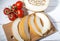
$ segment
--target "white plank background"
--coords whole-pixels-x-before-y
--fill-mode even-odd
[[[60,41],[60,0],[50,0],[50,3],[48,7],[45,11],[51,18],[52,23],[53,23],[58,31],[55,33],[41,40],[42,41],[47,41],[51,40],[56,41]],[[3,14],[3,9],[6,7],[8,7],[17,1],[18,0],[0,0],[0,41],[7,41],[5,34],[3,30],[2,25],[7,23],[10,22],[7,17],[7,16]]]

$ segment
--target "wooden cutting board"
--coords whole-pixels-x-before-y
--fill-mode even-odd
[[[3,28],[4,30],[8,41],[17,41],[14,37],[12,33],[12,23],[14,22],[9,22],[11,23],[5,24],[4,23]],[[52,26],[50,27],[52,27],[50,31],[48,31],[50,32],[46,34],[42,37],[35,35],[34,36],[31,32],[31,40],[29,41],[34,41],[39,40],[45,37],[50,35],[56,31],[55,27],[54,27],[52,23]]]
[[[11,29],[12,25],[13,22],[9,22],[11,23],[5,24],[4,23],[3,28],[4,30],[8,41],[17,41],[13,36],[12,31],[12,27]]]

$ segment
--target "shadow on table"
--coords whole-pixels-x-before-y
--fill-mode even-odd
[[[50,16],[48,14],[48,16],[50,20],[54,26],[56,29],[57,27],[57,25],[55,19],[54,19]],[[58,31],[57,28],[56,31]]]
[[[58,0],[50,0],[50,2],[48,8],[47,7],[46,12],[50,12],[54,10],[57,6],[58,4]]]

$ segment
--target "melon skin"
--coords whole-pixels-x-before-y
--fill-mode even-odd
[[[28,30],[28,26],[27,22],[28,20],[28,16],[25,16],[25,18],[24,16],[19,24],[19,33],[23,40],[24,39],[26,41],[30,40],[30,35]]]

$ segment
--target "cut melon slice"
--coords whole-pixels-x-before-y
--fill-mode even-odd
[[[36,11],[35,12],[39,11],[43,11],[48,7],[49,1],[50,0],[24,0],[25,6],[26,8],[32,11]]]
[[[21,21],[19,24],[19,33],[22,38],[26,41],[30,41],[30,35],[28,25],[27,21],[28,23],[28,16],[25,16]]]
[[[34,22],[34,15],[30,15],[28,20],[28,24],[30,29],[30,33],[34,34],[32,35],[36,35],[39,36],[37,35],[42,36],[42,34],[37,30],[35,25]]]
[[[21,37],[18,32],[18,23],[21,21],[19,17],[18,19],[15,20],[12,25],[12,32],[14,37],[19,41],[24,41]]]
[[[42,34],[46,33],[46,32],[51,29],[51,24],[49,18],[45,14],[42,14],[42,13],[36,13],[35,22],[38,28],[41,30]],[[42,26],[41,22],[43,23],[43,26]],[[40,19],[42,20],[40,21]],[[39,15],[37,16],[37,15]],[[38,17],[39,16],[39,17]]]
[[[34,22],[36,27],[38,31],[42,33],[42,31],[40,27],[39,29],[38,25],[40,25],[35,22],[38,21],[38,18],[35,14],[34,18]],[[40,26],[41,27],[42,27],[41,23]],[[39,20],[40,22],[40,17]]]

